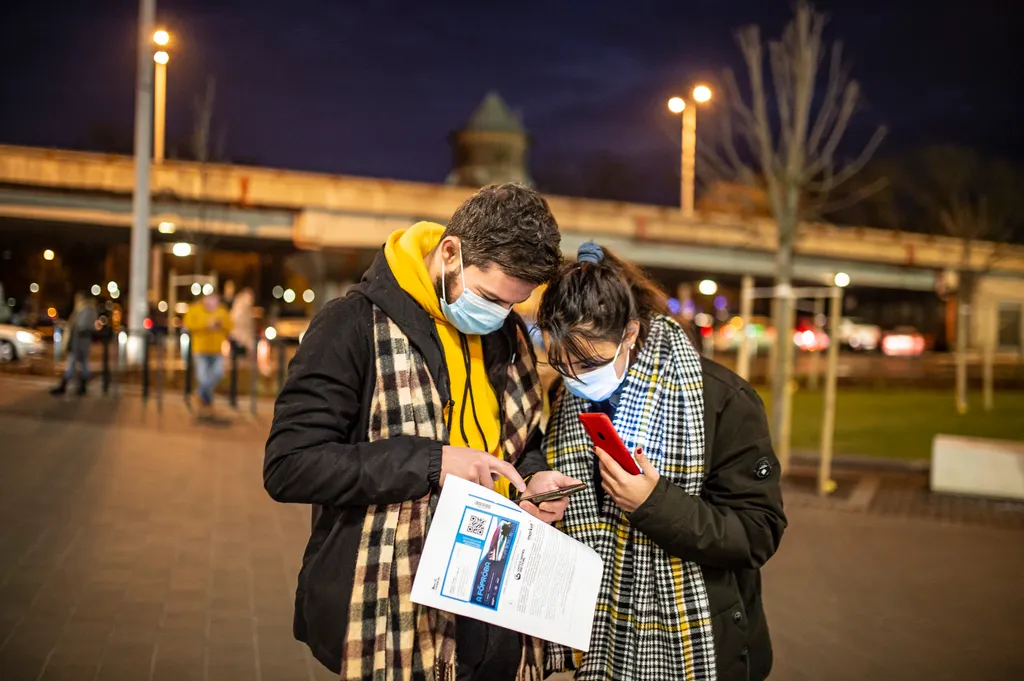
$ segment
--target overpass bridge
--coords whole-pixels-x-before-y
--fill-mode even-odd
[[[472,190],[463,187],[220,164],[168,161],[152,168],[152,228],[169,221],[182,231],[287,242],[302,250],[326,252],[378,248],[390,232],[421,219],[444,223]],[[772,276],[776,227],[773,220],[709,212],[687,219],[676,208],[551,196],[547,199],[562,229],[564,249],[569,254],[584,240],[596,239],[643,266],[669,270],[704,271],[728,275]],[[134,170],[132,157],[62,150],[0,145],[0,219],[63,225],[70,229],[92,225],[130,229]],[[849,273],[854,285],[932,291],[940,274],[961,260],[961,243],[947,237],[817,223],[803,224],[796,243],[795,276],[806,281],[828,281],[837,270]],[[1024,249],[981,242],[972,247],[972,264],[981,270],[994,261],[985,285],[998,294],[1024,296]]]

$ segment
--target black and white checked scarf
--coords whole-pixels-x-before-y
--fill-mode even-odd
[[[421,499],[367,509],[356,564],[340,678],[345,681],[453,681],[456,675],[455,618],[452,614],[411,603],[410,592],[437,497],[430,494]],[[373,312],[376,383],[370,414],[368,438],[371,442],[412,435],[448,442],[442,405],[426,363],[401,329],[376,305]],[[542,405],[542,391],[529,342],[520,332],[516,352],[508,372],[509,388],[503,396],[506,417],[502,427],[502,444],[506,459],[515,464],[531,431],[540,421]],[[523,653],[516,681],[540,681],[543,656],[542,642],[524,637]]]
[[[616,681],[715,681],[716,665],[710,610],[701,568],[694,563],[670,556],[630,525],[624,513],[607,494],[600,509],[593,486],[573,497],[559,528],[597,551],[605,565],[589,651],[579,662],[569,648],[548,644],[546,668],[551,671],[578,668],[575,679],[585,681],[612,679]],[[682,328],[671,318],[657,317],[628,375],[613,424],[626,446],[633,450],[639,445],[662,476],[691,495],[700,495],[704,470],[703,388],[701,360]],[[552,468],[583,481],[593,479],[593,445],[577,418],[590,404],[562,388],[554,399],[544,447]]]

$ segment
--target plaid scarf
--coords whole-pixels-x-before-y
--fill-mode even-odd
[[[600,508],[594,488],[573,496],[560,529],[598,551],[605,564],[589,652],[579,661],[569,648],[548,645],[546,667],[553,671],[577,668],[577,680],[712,681],[716,678],[715,655],[708,599],[700,566],[669,555],[630,525],[624,512],[606,495]],[[668,317],[657,317],[635,363],[630,368],[614,421],[615,428],[631,451],[641,444],[645,454],[664,477],[691,495],[700,495],[704,470],[703,390],[701,361],[681,327]],[[583,481],[593,478],[593,446],[577,417],[591,404],[562,388],[554,400],[544,448],[553,468]]]
[[[448,681],[456,678],[455,615],[412,603],[409,595],[438,495],[430,494],[421,499],[367,508],[357,559],[340,678],[346,681]],[[368,440],[377,441],[403,436],[417,436],[448,442],[440,396],[424,361],[403,332],[381,309],[373,307],[374,345],[376,349],[376,383],[370,415]],[[506,459],[514,464],[541,417],[542,392],[528,340],[519,332],[516,351],[508,368],[508,386],[503,396],[505,413],[501,443]],[[542,642],[523,637],[523,653],[516,681],[540,681],[543,656]]]

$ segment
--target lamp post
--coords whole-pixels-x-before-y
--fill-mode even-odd
[[[170,36],[166,30],[161,29],[154,32],[152,39],[154,44],[162,49],[155,51],[153,57],[154,65],[154,127],[153,158],[154,164],[159,165],[164,161],[165,139],[166,92],[166,76],[169,54],[164,48],[170,43]]]
[[[672,97],[668,103],[668,107],[671,112],[682,115],[680,202],[680,206],[684,217],[692,217],[694,213],[696,136],[696,129],[697,117],[696,106],[688,106],[687,101],[680,97]],[[705,85],[699,85],[694,88],[692,95],[692,102],[703,104],[711,100],[712,94],[710,88]]]
[[[132,201],[132,224],[130,244],[130,264],[128,314],[129,341],[127,351],[127,360],[136,365],[141,359],[143,345],[139,342],[148,310],[147,292],[150,251],[150,175],[152,139],[153,76],[151,43],[155,18],[156,0],[139,0],[138,40],[134,152],[135,180]]]

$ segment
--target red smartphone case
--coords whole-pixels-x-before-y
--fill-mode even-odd
[[[602,413],[587,413],[579,415],[579,419],[595,446],[599,447],[610,455],[624,470],[633,475],[640,475],[642,472],[635,462],[631,453],[621,440],[608,416]]]

